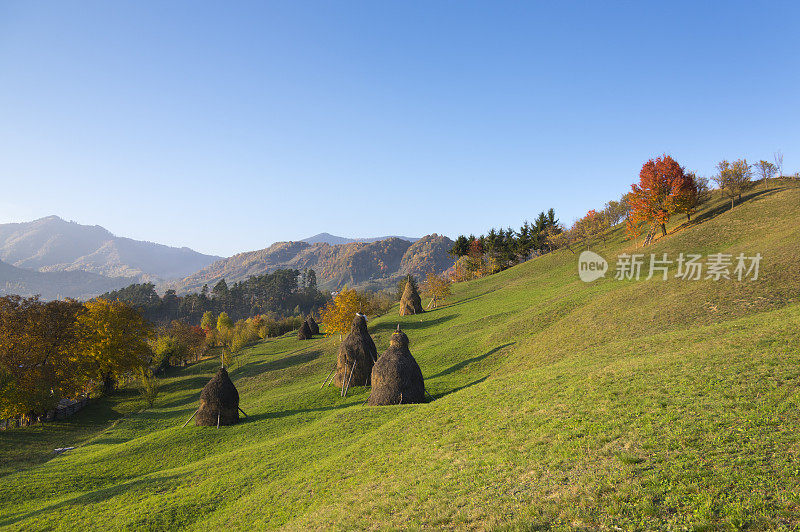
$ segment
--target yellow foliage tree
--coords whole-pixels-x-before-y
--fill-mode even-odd
[[[18,296],[0,297],[0,418],[22,415],[25,421],[32,421],[35,416],[55,407],[61,398],[71,398],[81,390],[83,383],[77,363],[75,317],[83,308],[78,301],[57,301],[42,303],[36,298],[22,298]]]
[[[442,301],[451,294],[451,280],[442,275],[438,275],[430,271],[426,276],[426,280],[423,286],[423,292],[432,299],[429,307],[436,308],[439,301]]]
[[[85,311],[78,315],[79,346],[87,376],[101,381],[105,391],[110,391],[114,388],[117,376],[127,372],[134,372],[147,365],[153,355],[148,340],[153,332],[152,325],[135,309],[122,302],[99,299],[85,303]]]
[[[336,295],[333,300],[329,302],[321,312],[320,316],[324,325],[325,335],[330,336],[338,334],[342,336],[349,333],[355,315],[359,312],[366,315],[372,313],[373,309],[373,303],[368,296],[353,289],[349,289],[346,287]]]

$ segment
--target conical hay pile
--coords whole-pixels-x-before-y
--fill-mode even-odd
[[[342,387],[349,382],[349,386],[361,386],[369,384],[372,368],[377,356],[377,350],[373,340],[367,331],[366,320],[363,315],[357,314],[354,318],[350,333],[344,339],[338,351],[336,372],[333,383],[338,387]]]
[[[400,329],[399,324],[396,332],[392,334],[389,347],[385,353],[379,357],[372,370],[371,378],[372,388],[368,401],[368,405],[393,405],[400,404],[421,403],[425,401],[425,390],[424,379],[420,367],[410,352],[408,338]]]
[[[204,387],[200,395],[200,406],[195,416],[195,424],[201,426],[234,425],[239,421],[238,409],[239,405],[239,395],[225,368],[220,368],[215,376]]]

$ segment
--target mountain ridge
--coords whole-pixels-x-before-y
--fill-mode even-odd
[[[264,249],[241,253],[217,261],[182,280],[164,283],[160,289],[174,289],[181,293],[200,290],[206,284],[211,286],[223,278],[229,283],[244,280],[251,276],[267,273],[281,268],[314,269],[321,287],[331,289],[338,289],[346,285],[351,287],[360,286],[375,288],[385,288],[391,285],[396,278],[408,274],[421,276],[431,271],[438,273],[447,269],[453,265],[454,259],[448,254],[454,242],[445,236],[434,233],[412,242],[396,237],[392,237],[372,242],[356,242],[332,245],[325,243],[310,243],[303,241],[277,242]]]
[[[42,272],[84,271],[111,278],[126,277],[139,281],[156,281],[184,277],[223,257],[202,254],[187,247],[174,247],[156,243],[117,236],[99,225],[86,225],[66,221],[54,215],[28,222],[0,224],[0,260],[18,268]]]
[[[323,232],[301,240],[302,242],[306,242],[311,244],[320,243],[326,243],[330,245],[337,245],[351,243],[370,243],[393,238],[397,238],[414,243],[421,239],[416,237],[408,237],[396,235],[389,235],[380,237],[356,238],[342,237],[325,232]]]

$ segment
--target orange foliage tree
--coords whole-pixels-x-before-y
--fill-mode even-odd
[[[666,236],[666,224],[672,215],[689,203],[687,196],[691,191],[694,180],[691,174],[687,174],[677,161],[668,155],[664,155],[655,159],[648,160],[641,169],[638,183],[632,185],[631,200],[631,217],[628,227],[635,233],[635,227],[644,223],[651,225],[644,244],[648,244],[659,227]]]

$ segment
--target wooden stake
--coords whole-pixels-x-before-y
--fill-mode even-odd
[[[199,410],[199,407],[190,417],[186,422],[181,428],[185,428],[188,424],[195,416],[196,414]]]
[[[324,381],[321,387],[321,389],[325,387],[328,382],[335,373],[336,371],[336,366],[334,366],[334,368]]]
[[[352,375],[354,371],[356,363],[356,361],[354,361],[351,370],[350,375],[347,381],[347,386],[343,390],[343,397],[346,397],[347,391],[349,388],[350,382],[352,378]]]
[[[218,417],[217,426],[216,428],[218,429],[220,425],[220,414],[218,411]]]

